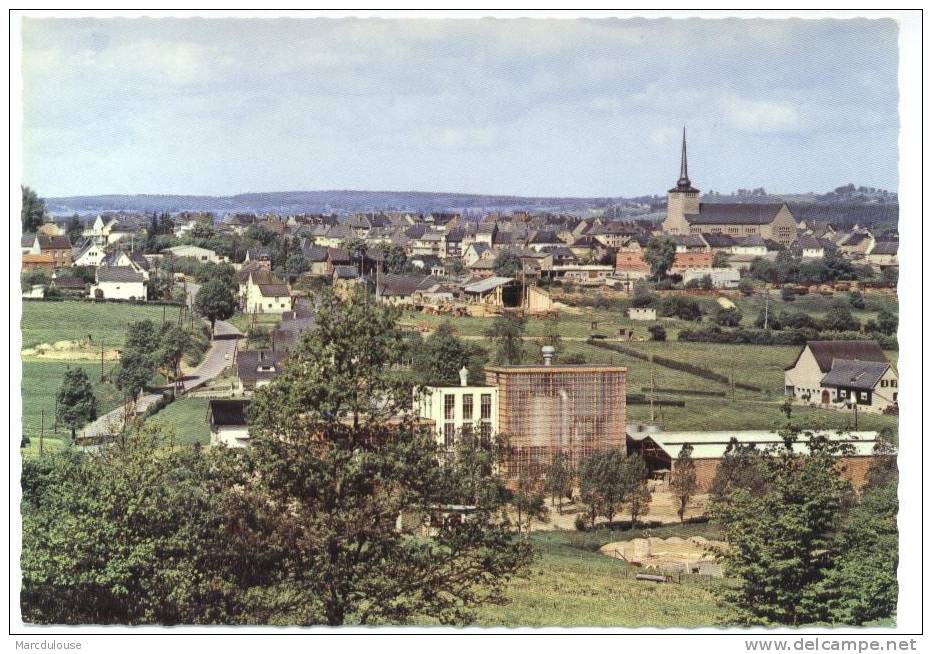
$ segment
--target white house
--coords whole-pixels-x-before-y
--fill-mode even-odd
[[[292,310],[292,300],[289,287],[287,283],[275,277],[266,271],[250,272],[241,289],[243,300],[243,306],[246,313],[281,313]]]
[[[190,245],[180,245],[175,247],[166,248],[163,252],[177,258],[192,258],[200,262],[220,263],[226,261],[226,257],[219,255],[214,251],[206,248]]]
[[[106,255],[106,253],[102,245],[93,239],[89,239],[85,244],[74,256],[74,265],[79,266],[91,266],[98,267]]]
[[[246,418],[246,412],[249,404],[248,400],[236,399],[211,399],[208,405],[208,421],[211,433],[211,445],[241,448],[248,446],[250,439],[249,429]]]
[[[116,299],[145,301],[147,297],[145,277],[130,266],[103,266],[96,269],[96,283],[90,286],[89,297],[100,299]]]
[[[427,386],[415,400],[416,408],[419,417],[433,421],[438,442],[448,448],[454,445],[457,437],[465,432],[479,433],[482,437],[489,437],[498,433],[498,387],[488,385],[469,385],[467,368],[462,368],[460,372],[460,386]]]
[[[828,408],[855,409],[878,412],[898,403],[898,376],[876,341],[810,341],[803,348],[794,363],[785,370],[785,395],[803,403]]]

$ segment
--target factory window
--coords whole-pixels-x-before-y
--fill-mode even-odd
[[[483,420],[487,420],[491,419],[491,394],[482,394],[481,399],[481,409],[480,418]]]
[[[471,421],[473,418],[473,395],[469,394],[470,395],[464,395],[462,399],[463,403],[463,421]]]
[[[444,418],[447,420],[453,420],[455,416],[455,395],[449,394],[444,395]]]

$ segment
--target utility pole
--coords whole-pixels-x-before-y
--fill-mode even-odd
[[[764,290],[765,298],[765,317],[763,329],[768,330],[769,318],[769,300],[770,294],[769,289],[765,286]]]
[[[653,355],[651,355],[650,362],[651,383],[650,400],[650,420],[653,425],[655,421],[655,411],[654,407],[655,393],[655,379],[654,370],[655,372]]]
[[[101,346],[100,361],[101,365],[101,369],[100,380],[101,382],[105,381],[104,362],[104,349],[102,344]]]
[[[40,415],[40,430],[39,449],[39,453],[41,457],[44,452],[44,409],[42,409]]]

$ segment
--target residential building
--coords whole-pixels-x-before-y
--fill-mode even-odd
[[[239,391],[244,392],[250,392],[269,384],[276,377],[282,372],[282,364],[287,353],[286,351],[263,350],[244,350],[237,353],[236,357],[237,371],[239,382]]]
[[[30,250],[30,254],[51,256],[55,262],[55,267],[60,268],[72,266],[73,260],[73,256],[72,245],[67,235],[50,235],[40,231],[35,236],[33,244]]]
[[[870,412],[880,412],[898,403],[898,376],[876,341],[862,340],[842,341],[810,341],[803,347],[794,363],[785,369],[785,395],[803,403],[827,408],[864,410]]]
[[[146,280],[143,274],[129,266],[101,266],[96,269],[96,282],[89,288],[89,297],[99,299],[112,299],[145,301],[147,297]]]
[[[95,267],[99,266],[106,256],[106,251],[101,243],[94,239],[87,239],[83,246],[73,254],[73,263],[77,266],[91,266]]]
[[[180,258],[191,258],[203,263],[219,263],[227,261],[226,257],[219,255],[214,251],[209,249],[192,245],[181,245],[167,248],[163,252],[173,257]]]
[[[241,283],[240,288],[244,313],[282,313],[292,309],[292,303],[290,289],[287,283],[265,270],[248,272],[245,283]]]
[[[52,255],[46,254],[22,254],[22,272],[30,272],[36,270],[43,270],[51,274],[56,268],[56,263]]]
[[[655,308],[649,307],[630,307],[627,311],[628,319],[636,321],[657,321],[657,312]]]

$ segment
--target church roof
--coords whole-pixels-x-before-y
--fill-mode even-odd
[[[786,204],[780,203],[699,203],[699,214],[686,214],[686,219],[689,224],[712,224],[739,225],[746,224],[761,225],[773,223],[780,209]]]

